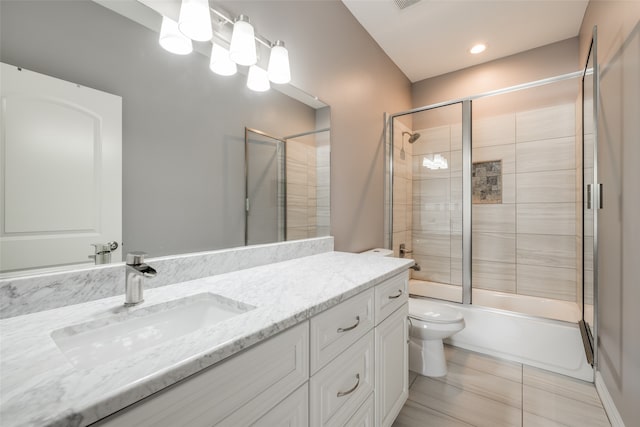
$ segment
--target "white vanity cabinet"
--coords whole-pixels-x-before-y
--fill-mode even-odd
[[[190,377],[104,419],[94,425],[103,427],[182,426],[226,426],[230,427],[257,426],[271,427],[284,426],[294,427],[391,426],[408,396],[408,348],[407,344],[408,286],[408,273],[404,272],[370,289],[362,292],[300,324],[289,329],[227,360]]]
[[[282,412],[302,401],[305,407],[290,410],[305,414],[307,409],[307,400],[298,396],[297,401],[287,403],[286,397],[301,386],[306,391],[309,374],[309,322],[304,322],[280,334],[225,361],[177,383],[98,422],[95,426],[122,427],[174,427],[249,426],[260,420],[262,416],[277,417],[279,403],[285,405]],[[301,424],[285,424],[307,426],[307,418],[300,417]],[[277,411],[270,415],[271,410]]]
[[[310,427],[342,426],[391,426],[408,396],[408,331],[407,327],[408,305],[408,273],[404,272],[310,319],[311,331]]]

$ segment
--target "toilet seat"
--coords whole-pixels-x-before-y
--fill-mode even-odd
[[[444,306],[440,304],[435,304],[427,300],[415,298],[409,298],[409,317],[427,322],[443,324],[460,322],[464,320],[462,313],[450,308]]]

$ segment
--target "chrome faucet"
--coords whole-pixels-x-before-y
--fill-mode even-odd
[[[143,297],[144,279],[146,277],[155,277],[157,273],[155,269],[145,263],[144,262],[145,252],[132,252],[127,254],[126,263],[125,301],[124,306],[129,307],[142,303],[144,301]]]

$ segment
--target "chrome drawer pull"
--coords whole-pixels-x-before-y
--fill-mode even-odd
[[[342,397],[350,394],[354,392],[358,387],[360,382],[360,378],[359,374],[356,374],[357,384],[356,382],[355,386],[348,390],[343,392],[341,391],[340,390],[337,394],[337,397]]]
[[[357,322],[352,326],[346,328],[342,328],[342,327],[337,329],[337,332],[340,333],[346,332],[354,329],[359,325],[360,321],[360,317],[358,316],[356,316],[356,318]]]
[[[403,293],[403,291],[402,290],[398,290],[399,293],[397,295],[393,295],[392,297],[392,295],[388,296],[388,299],[396,299],[400,297]]]

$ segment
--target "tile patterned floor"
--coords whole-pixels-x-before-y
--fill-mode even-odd
[[[557,426],[574,427],[592,427],[611,426],[593,384],[512,362],[502,360],[450,346],[445,346],[449,372],[444,378],[423,377],[411,372],[409,398],[392,427],[553,427]]]

